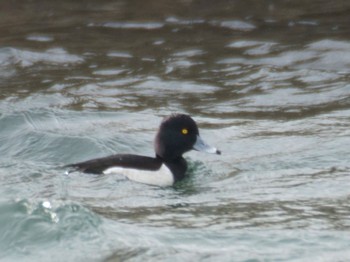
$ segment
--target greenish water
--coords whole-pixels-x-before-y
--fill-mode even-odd
[[[105,1],[8,1],[0,4],[0,216],[0,261],[348,261],[350,257],[350,178],[349,151],[350,137],[350,54],[350,5],[345,1],[215,1]],[[153,138],[161,118],[175,112],[189,113],[198,123],[202,137],[223,152],[220,157],[192,152],[186,155],[190,168],[188,178],[168,189],[143,185],[113,176],[101,176],[73,173],[67,176],[62,166],[69,163],[116,153],[131,153],[153,155]]]

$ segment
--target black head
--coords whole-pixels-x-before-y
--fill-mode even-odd
[[[219,151],[214,148],[210,147],[204,143],[204,141],[200,139],[199,135],[199,131],[197,126],[195,122],[190,116],[182,114],[174,114],[170,116],[165,118],[164,118],[160,126],[155,139],[155,149],[157,156],[167,160],[175,159],[181,157],[184,153],[193,149],[204,151],[211,153],[215,153],[219,154]],[[200,144],[201,142],[201,147],[205,146],[208,148],[203,148],[199,149],[196,145]]]

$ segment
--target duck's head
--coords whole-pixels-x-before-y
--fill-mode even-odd
[[[186,152],[191,150],[195,150],[209,153],[218,154],[222,154],[219,150],[206,144],[199,135],[199,131],[197,126],[194,120],[190,116],[183,114],[174,114],[163,119],[157,133],[154,144],[156,155],[166,160],[170,160],[178,158],[182,156]]]

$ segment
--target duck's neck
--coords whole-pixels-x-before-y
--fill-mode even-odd
[[[179,181],[181,180],[185,177],[187,169],[187,163],[185,159],[181,156],[177,158],[173,159],[165,159],[158,156],[157,157],[157,158],[161,158],[164,164],[170,169],[174,176],[175,181]]]

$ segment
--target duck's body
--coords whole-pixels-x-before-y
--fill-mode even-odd
[[[166,186],[170,186],[185,177],[187,166],[186,160],[181,156],[186,152],[192,150],[204,151],[210,153],[220,154],[220,151],[215,148],[209,146],[200,138],[198,128],[196,124],[192,118],[186,115],[180,114],[176,114],[168,117],[163,120],[160,126],[155,139],[155,147],[156,157],[151,157],[128,154],[119,154],[69,165],[67,166],[86,173],[103,174],[116,174],[123,175],[131,180],[151,185]]]
[[[145,156],[126,154],[118,154],[110,156],[91,160],[70,165],[70,167],[74,167],[80,171],[87,173],[100,174],[115,174],[122,175],[134,181],[146,184],[162,186],[172,186],[175,182],[184,178],[187,168],[187,162],[182,158],[168,163],[163,161],[161,158],[157,157],[154,158]]]

